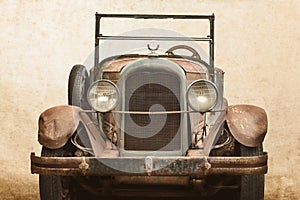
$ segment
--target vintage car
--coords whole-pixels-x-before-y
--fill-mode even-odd
[[[94,64],[89,70],[83,65],[75,65],[70,72],[68,91],[69,105],[56,106],[46,110],[40,115],[39,122],[38,140],[42,147],[41,157],[31,153],[31,173],[39,174],[40,196],[42,200],[78,199],[101,198],[118,196],[149,197],[190,197],[212,199],[220,197],[222,199],[259,200],[264,199],[264,175],[267,171],[267,153],[263,151],[263,141],[267,131],[267,115],[263,109],[252,105],[229,105],[223,94],[223,84],[224,72],[214,66],[214,15],[160,15],[104,14],[96,13]],[[185,24],[197,20],[207,23],[209,34],[202,37],[188,37],[163,29],[151,28],[135,31],[131,31],[118,35],[105,35],[100,30],[103,19],[123,19],[145,21],[169,20],[167,23],[176,23],[180,20],[185,20]],[[207,43],[208,56],[203,55],[202,47],[196,46],[197,42]]]

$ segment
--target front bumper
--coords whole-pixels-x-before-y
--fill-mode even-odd
[[[214,175],[218,174],[223,175],[242,175],[263,174],[268,172],[267,162],[268,158],[267,152],[260,156],[248,157],[208,157],[199,156],[191,157],[156,157],[152,156],[144,157],[125,157],[109,158],[87,157],[40,157],[35,155],[35,153],[31,153],[31,173],[46,175],[75,176],[116,176],[129,175],[162,176],[188,176],[196,178],[202,177],[208,175]]]

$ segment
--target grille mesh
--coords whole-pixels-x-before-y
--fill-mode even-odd
[[[181,146],[180,126],[181,114],[163,114],[165,115],[157,114],[148,115],[136,114],[125,114],[125,125],[124,146],[125,150],[135,150],[137,151],[142,150],[149,151],[160,150],[164,151],[179,150]],[[153,111],[180,111],[180,105],[179,99],[180,95],[180,81],[175,77],[168,74],[144,74],[140,73],[130,77],[126,81],[126,94],[125,98],[126,110],[133,111],[140,111],[144,112]],[[126,123],[130,121],[133,123]]]

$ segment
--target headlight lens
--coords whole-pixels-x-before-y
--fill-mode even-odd
[[[187,94],[187,99],[190,106],[193,110],[201,112],[206,112],[212,109],[216,105],[218,96],[218,92],[216,87],[215,84],[207,80],[198,80],[194,82],[188,87]]]
[[[119,91],[116,85],[112,82],[108,80],[100,80],[98,81],[93,83],[90,87],[88,91],[87,96],[88,101],[92,108],[100,112],[108,112],[114,109],[117,105],[119,98]]]

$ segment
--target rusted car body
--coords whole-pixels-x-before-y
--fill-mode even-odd
[[[31,153],[31,172],[40,174],[41,199],[74,199],[82,194],[86,197],[87,193],[108,197],[116,195],[165,196],[184,196],[211,197],[227,189],[234,190],[236,199],[264,199],[264,175],[267,171],[267,153],[262,151],[262,144],[267,131],[267,115],[263,109],[252,105],[229,105],[223,95],[223,80],[224,72],[214,66],[214,15],[144,15],[100,14],[96,13],[95,63],[88,73],[83,65],[75,65],[71,72],[69,82],[69,105],[59,106],[47,109],[40,115],[38,139],[43,148],[41,157]],[[124,35],[112,37],[103,35],[100,31],[100,23],[102,18],[126,18],[144,20],[162,19],[207,20],[209,24],[209,36],[188,38],[178,36],[132,36]],[[133,53],[114,55],[101,59],[100,40],[109,40],[113,41],[140,40],[147,44],[148,53],[139,54]],[[208,43],[209,59],[205,62],[197,50],[183,42],[203,41]],[[174,46],[169,47],[164,53],[159,53],[160,41],[176,41]],[[184,50],[192,53],[192,56],[178,55],[176,50]],[[153,40],[157,41],[154,46],[150,44]]]

